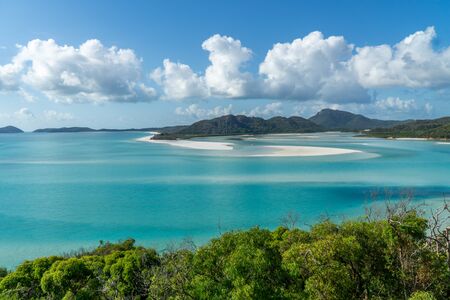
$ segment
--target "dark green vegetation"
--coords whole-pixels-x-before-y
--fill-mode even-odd
[[[259,134],[282,133],[307,133],[324,131],[324,129],[316,124],[306,119],[299,117],[291,117],[287,118],[283,117],[274,117],[267,120],[256,117],[249,117],[242,115],[228,115],[208,120],[203,120],[195,123],[174,133],[157,135],[155,139],[166,139],[185,138],[197,136],[220,136],[246,134]]]
[[[323,109],[313,117],[306,119],[299,117],[276,117],[266,120],[255,117],[249,117],[241,115],[236,116],[230,115],[220,117],[209,120],[202,120],[178,131],[170,133],[165,133],[155,136],[154,139],[168,139],[187,138],[205,136],[238,135],[241,134],[264,134],[287,133],[306,133],[327,131],[331,130],[338,131],[357,131],[381,127],[388,127],[400,123],[400,121],[386,121],[374,119],[370,119],[361,115],[343,111],[328,109]]]
[[[411,121],[406,123],[400,124],[390,128],[379,128],[371,130],[369,134],[370,136],[387,138],[390,137],[416,137],[421,138],[444,139],[450,139],[450,117],[441,118],[432,120],[419,120]]]
[[[24,262],[13,272],[0,271],[0,298],[5,299],[344,299],[450,299],[449,241],[444,222],[448,222],[449,206],[433,213],[432,221],[428,221],[416,210],[403,205],[389,206],[384,217],[376,217],[371,212],[364,218],[338,224],[325,220],[313,226],[307,231],[295,227],[296,217],[286,218],[286,225],[272,231],[258,228],[226,233],[197,249],[192,244],[159,253],[152,249],[136,246],[131,239],[117,244],[101,243],[97,249],[70,256],[52,256]]]
[[[157,139],[183,139],[195,137],[210,136],[253,134],[298,133],[306,133],[328,131],[344,131],[359,132],[364,131],[365,135],[377,137],[417,137],[447,139],[450,138],[450,117],[431,120],[412,120],[400,121],[371,119],[361,115],[343,111],[328,109],[323,109],[314,116],[308,119],[297,117],[276,117],[266,120],[261,118],[253,117],[228,115],[208,120],[204,120],[168,132],[157,130],[163,133],[152,138]]]
[[[24,132],[20,129],[16,127],[12,126],[7,126],[5,127],[1,127],[0,129],[0,133],[22,133]]]
[[[314,116],[308,119],[321,127],[322,127],[328,130],[356,131],[375,128],[384,128],[393,126],[401,122],[399,121],[385,120],[371,119],[359,114],[354,114],[349,112],[337,110],[327,109],[323,109]]]

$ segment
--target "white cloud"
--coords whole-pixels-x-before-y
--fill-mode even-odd
[[[44,117],[49,121],[69,121],[74,119],[74,116],[70,113],[63,112],[59,112],[52,110],[46,110],[48,111],[44,111]]]
[[[211,64],[206,68],[204,75],[197,74],[187,64],[175,63],[166,58],[163,62],[163,67],[155,69],[150,76],[156,83],[162,87],[164,94],[163,98],[177,100],[189,98],[200,98],[215,97],[234,98],[247,97],[251,91],[254,83],[251,74],[247,72],[241,72],[241,68],[251,58],[252,54],[251,50],[242,46],[240,41],[227,36],[223,36],[216,34],[205,40],[202,44],[202,48],[209,52],[209,59]]]
[[[373,97],[368,96],[373,90],[390,89],[394,88],[448,90],[450,86],[450,47],[434,48],[432,43],[437,34],[433,27],[413,33],[394,45],[371,45],[358,48],[340,36],[325,36],[319,31],[312,32],[305,36],[286,43],[277,43],[267,52],[256,73],[247,72],[246,67],[252,56],[252,51],[235,38],[216,34],[202,42],[202,48],[208,52],[210,64],[202,71],[196,72],[189,65],[165,59],[162,66],[151,73],[150,77],[161,89],[162,95],[158,97],[165,100],[179,100],[197,98],[242,98],[283,100],[314,101],[328,105],[358,103],[374,104]],[[95,39],[86,41],[78,47],[69,45],[59,45],[53,40],[36,40],[29,41],[25,46],[18,46],[18,52],[8,64],[0,65],[0,91],[15,91],[31,101],[34,89],[44,94],[53,101],[66,103],[79,102],[125,102],[146,101],[158,98],[156,89],[145,84],[142,78],[141,60],[131,49],[107,48]],[[389,105],[388,101],[377,105]],[[402,106],[394,101],[392,105]]]
[[[399,112],[409,112],[409,111],[417,109],[417,105],[415,100],[411,99],[403,100],[398,97],[388,97],[385,99],[377,100],[374,104],[376,107],[385,110],[391,110]]]
[[[321,101],[329,104],[362,103],[370,103],[373,99],[369,95],[370,89],[411,88],[437,89],[450,87],[450,46],[436,51],[431,43],[436,36],[434,28],[430,27],[423,31],[418,31],[405,38],[394,46],[386,45],[367,46],[358,48],[348,42],[341,36],[324,37],[321,32],[316,31],[287,43],[277,43],[267,53],[260,65],[258,74],[253,75],[243,69],[252,56],[252,50],[241,45],[240,41],[228,36],[214,35],[201,44],[203,49],[208,51],[211,64],[206,69],[203,75],[193,72],[189,65],[172,63],[168,60],[164,60],[164,68],[158,68],[153,74],[153,78],[163,89],[167,98],[180,99],[196,97],[203,98],[210,97],[283,99],[303,101]]]
[[[0,90],[15,90],[19,89],[19,84],[20,84],[18,76],[22,68],[19,64],[15,63],[11,63],[4,65],[0,65]]]
[[[14,112],[13,116],[17,119],[20,120],[28,120],[34,118],[34,114],[27,108],[24,107],[24,108],[19,109],[18,111]]]
[[[75,102],[93,102],[98,103],[110,101],[123,102],[130,102],[148,100],[155,96],[155,91],[140,82],[141,70],[141,61],[131,49],[119,49],[115,47],[107,48],[102,45],[100,41],[94,39],[86,41],[77,48],[69,45],[58,45],[53,39],[45,40],[34,39],[25,46],[19,46],[19,51],[9,64],[0,66],[0,88],[6,90],[18,89],[23,83],[43,93],[50,99],[56,102],[70,103]]]
[[[349,102],[368,99],[367,93],[356,81],[348,67],[347,62],[352,56],[353,45],[347,43],[342,36],[333,36],[325,38],[321,32],[315,31],[301,39],[297,39],[290,43],[276,44],[268,52],[264,60],[260,65],[259,71],[263,78],[266,95],[271,98],[279,98],[301,100],[307,100],[318,99]]]
[[[185,108],[180,107],[176,107],[175,114],[185,116],[194,117],[198,119],[205,118],[212,118],[219,117],[224,115],[228,115],[232,113],[232,106],[231,104],[227,106],[221,107],[223,106],[217,106],[211,109],[207,109],[199,107],[197,104],[192,104]]]
[[[274,102],[266,105],[262,107],[258,106],[254,108],[247,113],[248,112],[243,112],[242,114],[250,116],[267,117],[274,116],[282,114],[282,103],[278,102]]]
[[[19,88],[18,93],[21,97],[23,97],[26,101],[31,103],[34,102],[34,96],[32,95],[24,89],[23,88]]]
[[[194,73],[191,68],[187,65],[179,63],[172,63],[169,59],[165,59],[163,63],[163,68],[157,68],[152,72],[151,77],[153,80],[163,87],[164,95],[165,98],[174,100],[198,97],[203,98],[207,97],[209,94],[204,78]]]
[[[424,31],[419,31],[410,35],[392,47],[388,45],[370,46],[357,48],[357,54],[351,59],[351,67],[354,69],[359,81],[364,87],[369,88],[403,87],[412,88],[438,88],[450,86],[450,46],[439,51],[433,49],[432,41],[437,36],[434,27],[429,27]]]
[[[209,59],[212,64],[206,68],[205,75],[205,79],[208,86],[211,90],[211,94],[232,98],[247,97],[252,80],[250,73],[241,72],[242,65],[248,61],[252,55],[252,50],[242,46],[240,41],[227,36],[223,36],[216,34],[202,43],[202,48],[209,52]]]

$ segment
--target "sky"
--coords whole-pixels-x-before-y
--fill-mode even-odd
[[[43,127],[88,126],[94,128],[136,128],[188,124],[200,119],[211,118],[232,113],[267,118],[277,115],[310,117],[323,108],[341,109],[383,119],[434,118],[450,114],[450,2],[433,0],[425,1],[240,1],[234,0],[198,1],[42,1],[0,0],[0,126],[13,125],[28,131]]]

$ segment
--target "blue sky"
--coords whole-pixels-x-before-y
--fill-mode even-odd
[[[43,127],[80,126],[125,128],[182,124],[227,113],[242,113],[264,117],[281,114],[309,116],[323,107],[343,109],[382,118],[426,118],[450,114],[450,20],[448,16],[450,5],[447,1],[114,1],[0,1],[0,126],[12,124],[28,130]]]

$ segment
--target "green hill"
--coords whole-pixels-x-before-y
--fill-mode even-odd
[[[16,127],[12,126],[7,126],[5,127],[1,127],[0,129],[0,133],[22,133],[24,132],[20,129]]]
[[[228,135],[251,134],[289,133],[303,133],[323,131],[323,128],[308,120],[300,117],[276,117],[266,120],[262,118],[254,117],[250,117],[242,115],[228,115],[208,120],[204,120],[196,122],[189,126],[171,134],[162,134],[155,137],[158,139],[166,139],[183,138],[197,136],[213,136]]]
[[[386,138],[391,137],[395,138],[400,137],[423,138],[446,139],[450,139],[450,117],[444,117],[440,118],[431,120],[419,120],[411,121],[394,126],[390,128],[377,128],[370,131],[368,135],[376,137],[382,137]]]
[[[309,119],[309,120],[322,127],[328,130],[337,130],[352,131],[356,131],[375,128],[381,128],[390,127],[401,122],[399,121],[385,120],[371,119],[359,114],[354,114],[349,112],[337,110],[327,109],[323,109],[315,115]]]

